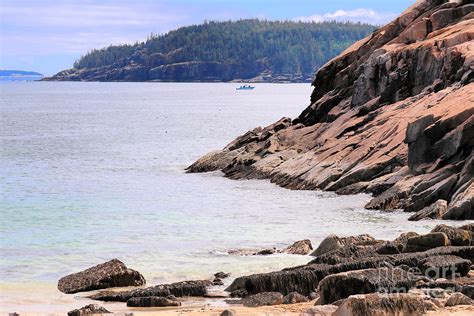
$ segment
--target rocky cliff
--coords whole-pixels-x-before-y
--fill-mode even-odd
[[[474,158],[472,150],[474,143],[474,1],[452,1],[420,0],[396,19],[352,46],[317,71],[310,105],[295,119],[284,118],[265,128],[256,128],[239,137],[223,149],[204,156],[188,168],[189,172],[223,171],[228,178],[237,179],[264,178],[286,188],[334,191],[339,194],[371,193],[374,197],[365,208],[386,210],[401,209],[410,212],[420,212],[413,218],[474,219]]]

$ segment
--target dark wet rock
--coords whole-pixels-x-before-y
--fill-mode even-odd
[[[282,294],[277,292],[263,292],[257,294],[246,297],[242,300],[242,304],[247,307],[269,306],[274,305],[279,305],[283,303],[283,298],[284,298]]]
[[[437,225],[431,232],[441,232],[446,234],[449,240],[451,245],[456,246],[469,246],[471,243],[472,236],[472,232],[470,230],[466,230],[442,224],[441,225]]]
[[[446,306],[467,305],[471,305],[473,304],[472,299],[461,293],[457,292],[452,294],[451,294],[449,298],[447,299],[445,307]]]
[[[319,256],[331,251],[338,249],[343,247],[344,245],[340,237],[336,236],[338,235],[330,234],[332,235],[327,236],[320,244],[316,250],[310,255],[315,256]]]
[[[271,255],[276,253],[277,251],[277,249],[275,248],[268,248],[270,249],[265,249],[261,250],[254,254],[257,255],[263,255],[263,256],[267,255]]]
[[[235,291],[242,290],[251,295],[263,292],[279,292],[285,295],[293,292],[297,292],[306,295],[316,291],[317,285],[320,280],[329,274],[329,265],[311,265],[287,269],[268,273],[256,274],[237,278],[233,282],[226,290],[233,293]]]
[[[470,223],[470,224],[463,225],[458,228],[461,229],[469,231],[473,233],[474,233],[474,223]]]
[[[306,255],[310,253],[313,249],[311,242],[309,239],[304,239],[306,240],[301,240],[294,243],[290,246],[282,250],[283,254],[284,253],[299,255]]]
[[[68,275],[62,278],[58,282],[58,288],[61,292],[70,294],[80,292],[89,291],[114,287],[139,286],[146,284],[143,276],[137,271],[127,268],[124,263],[117,259],[113,259],[113,260],[103,263],[80,272]]]
[[[234,298],[242,298],[248,296],[248,292],[244,289],[230,290],[230,287],[225,290],[231,292],[230,296]]]
[[[305,296],[300,294],[296,292],[292,292],[290,293],[284,297],[283,302],[283,304],[295,304],[299,303],[308,302],[308,300]]]
[[[423,275],[432,279],[445,278],[451,277],[457,274],[461,276],[466,276],[470,269],[471,261],[455,256],[432,256],[434,257],[429,257],[420,261],[419,267]]]
[[[423,298],[423,297],[416,295],[400,293],[394,294],[375,294],[357,295],[349,297],[344,304],[343,304],[335,311],[334,316],[345,316],[368,315],[421,315],[426,313],[429,311],[435,311],[439,308],[432,302]]]
[[[224,285],[223,281],[221,279],[217,278],[215,278],[212,282],[213,285],[216,286],[220,286]]]
[[[229,277],[230,275],[230,273],[218,272],[214,274],[214,277],[220,279],[224,279]]]
[[[408,233],[403,233],[392,242],[396,245],[400,252],[404,252],[403,251],[406,246],[408,239],[413,238],[411,237],[416,237],[420,236],[418,233],[414,232],[406,232]]]
[[[365,234],[356,236],[342,237],[336,236],[338,235],[331,234],[323,240],[315,251],[310,256],[320,256],[326,253],[342,248],[347,245],[367,245],[372,244],[376,241],[371,235]]]
[[[377,247],[375,251],[380,255],[389,255],[398,254],[401,252],[398,246],[393,242],[386,242],[381,245]]]
[[[177,306],[181,306],[181,302],[177,301],[175,298],[169,297],[151,296],[147,296],[149,297],[133,297],[128,300],[127,301],[127,306],[130,307],[158,307]]]
[[[107,291],[98,293],[90,296],[89,298],[102,301],[114,301],[127,302],[130,298],[139,297],[150,297],[154,296],[163,297],[167,297],[171,295],[178,297],[192,296],[197,297],[204,297],[207,293],[207,287],[211,286],[212,282],[208,280],[200,280],[196,281],[186,281],[169,284],[159,285],[146,288],[127,291],[115,292]]]
[[[441,219],[443,215],[447,212],[448,205],[447,201],[443,200],[438,200],[433,204],[426,207],[419,211],[415,214],[409,217],[408,221],[417,221],[425,219]]]
[[[312,261],[308,265],[285,269],[281,271],[243,276],[236,279],[233,282],[226,290],[230,292],[237,291],[243,291],[244,295],[265,292],[279,292],[285,295],[292,292],[297,292],[307,296],[316,290],[319,282],[325,277],[332,274],[349,271],[365,269],[370,269],[388,266],[389,267],[395,267],[405,265],[411,268],[418,268],[421,260],[435,256],[445,256],[450,255],[473,261],[474,255],[474,246],[458,247],[454,247],[450,246],[437,248],[422,252],[410,253],[406,253],[395,255],[378,255],[371,257],[360,258],[357,260],[349,260],[335,265],[323,264],[317,264]]]
[[[378,269],[371,269],[352,271],[330,275],[324,278],[319,284],[320,299],[322,304],[329,304],[338,300],[346,298],[352,295],[379,292],[394,293],[394,291],[399,292],[406,292],[416,284],[411,273],[398,269],[380,268]]]
[[[324,254],[316,257],[311,263],[328,264],[334,265],[335,264],[347,262],[378,255],[376,247],[372,246],[360,246],[353,244],[350,244]]]
[[[76,309],[71,311],[66,314],[69,316],[79,316],[97,314],[102,314],[111,313],[111,312],[104,308],[96,304],[90,304],[78,309]]]
[[[406,247],[404,248],[404,252],[417,252],[424,251],[435,248],[440,247],[449,246],[449,240],[445,233],[439,232],[433,232],[435,233],[430,233],[426,235],[415,237],[409,238],[407,241]]]
[[[316,292],[312,292],[308,295],[308,299],[311,300],[315,300],[319,298],[319,294]]]

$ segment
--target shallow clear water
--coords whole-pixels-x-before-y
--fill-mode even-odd
[[[311,191],[292,191],[279,188],[265,181],[233,181],[222,177],[220,173],[200,174],[185,174],[184,168],[205,153],[221,148],[237,136],[256,126],[269,124],[283,116],[296,117],[309,102],[311,87],[305,84],[286,85],[258,84],[254,91],[235,91],[235,84],[109,83],[35,83],[1,83],[1,155],[0,159],[1,197],[1,251],[0,266],[1,298],[7,306],[32,304],[36,307],[50,303],[51,295],[28,303],[16,297],[16,292],[29,284],[38,284],[47,289],[44,293],[54,293],[57,280],[64,275],[116,257],[143,273],[150,284],[208,277],[218,271],[232,272],[234,276],[277,269],[307,262],[309,258],[302,256],[279,255],[264,257],[239,257],[226,255],[224,250],[236,248],[285,246],[299,239],[310,238],[315,245],[331,232],[342,235],[369,233],[379,238],[392,238],[403,232],[411,230],[423,232],[435,225],[435,221],[414,223],[406,221],[408,215],[400,212],[388,213],[364,210],[363,206],[369,199],[368,195],[343,196]]]

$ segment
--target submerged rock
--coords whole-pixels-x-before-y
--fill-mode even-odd
[[[242,300],[242,304],[247,307],[269,306],[274,305],[279,305],[283,303],[283,298],[284,298],[282,294],[277,292],[264,292],[254,295],[246,297]]]
[[[230,275],[230,273],[218,272],[214,274],[214,277],[217,279],[224,279],[229,277]]]
[[[101,314],[112,313],[106,309],[105,308],[95,304],[90,304],[78,309],[76,309],[67,313],[68,316],[79,316],[97,314]]]
[[[80,272],[68,275],[62,278],[58,282],[58,288],[61,292],[69,294],[86,291],[89,291],[114,287],[139,286],[146,284],[143,276],[137,271],[127,268],[124,263],[117,259],[113,259],[113,260],[103,263]]]

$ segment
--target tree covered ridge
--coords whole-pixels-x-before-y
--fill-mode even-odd
[[[92,50],[75,62],[74,69],[87,69],[113,65],[138,54],[155,55],[153,67],[162,65],[189,62],[214,62],[226,64],[235,64],[244,67],[263,67],[274,74],[299,73],[305,76],[312,76],[317,68],[340,53],[352,43],[374,32],[375,26],[366,24],[343,22],[329,22],[315,23],[284,21],[271,21],[252,19],[246,20],[219,22],[212,22],[180,28],[162,35],[150,35],[146,41],[132,45],[116,45],[105,48]],[[138,64],[144,60],[135,60]],[[134,58],[126,62],[134,62]]]

